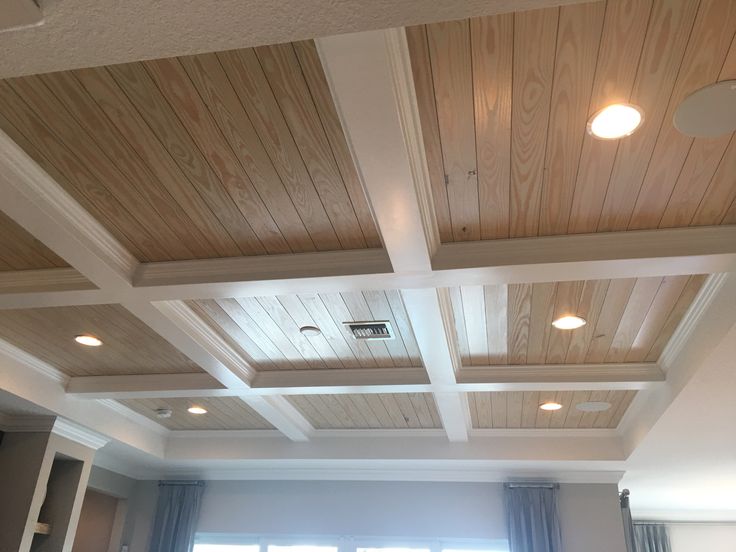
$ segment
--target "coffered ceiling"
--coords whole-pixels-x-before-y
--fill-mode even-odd
[[[160,460],[339,462],[437,461],[455,470],[464,461],[586,462],[592,471],[624,461],[732,325],[736,258],[736,146],[732,135],[693,139],[674,129],[671,116],[684,97],[709,83],[736,77],[736,6],[728,0],[627,0],[559,5],[545,0],[514,13],[494,2],[492,15],[353,34],[172,57],[142,56],[146,59],[0,80],[0,383],[6,390]],[[615,101],[635,103],[645,114],[638,132],[621,140],[599,141],[585,132],[588,118]],[[388,322],[391,339],[356,340],[346,322]],[[559,330],[551,322],[568,314],[586,320],[581,329]],[[103,345],[89,349],[73,341],[80,334],[96,335]],[[205,415],[186,412],[193,404],[206,409]]]

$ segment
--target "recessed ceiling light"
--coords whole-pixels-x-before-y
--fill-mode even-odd
[[[549,411],[556,411],[562,409],[563,406],[559,403],[551,401],[542,404],[538,407],[542,410]]]
[[[611,404],[607,402],[597,401],[589,401],[576,404],[576,409],[580,411],[587,412],[600,412],[605,411],[611,408]]]
[[[588,122],[587,127],[588,133],[597,138],[605,140],[612,140],[622,138],[630,135],[634,133],[643,121],[643,113],[639,107],[629,104],[612,104],[602,109],[593,115]]]
[[[313,337],[321,335],[321,331],[318,327],[314,326],[302,326],[299,330],[302,335],[309,337]]]
[[[559,318],[553,321],[552,324],[555,328],[563,330],[570,330],[580,328],[586,324],[586,320],[578,316],[572,315],[567,315]]]
[[[158,418],[170,418],[172,415],[172,410],[169,408],[159,408],[155,411]]]
[[[77,343],[87,346],[93,347],[97,347],[102,345],[102,341],[96,337],[88,334],[78,335],[74,338]]]
[[[206,414],[207,412],[208,411],[204,408],[200,406],[196,405],[192,405],[187,409],[189,413],[196,415]]]

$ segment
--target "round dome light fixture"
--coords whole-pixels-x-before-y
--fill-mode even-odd
[[[576,409],[583,412],[601,412],[609,410],[612,406],[611,403],[606,402],[602,401],[588,401],[576,404]]]
[[[87,334],[81,334],[83,335],[78,335],[74,338],[77,343],[87,346],[92,347],[98,347],[102,345],[102,341],[98,338],[94,336]]]
[[[315,337],[321,335],[321,329],[315,326],[303,326],[299,328],[301,334],[307,337]]]
[[[192,405],[186,410],[191,414],[196,415],[200,415],[205,414],[208,412],[204,407],[197,405]]]
[[[562,330],[571,330],[579,328],[583,326],[587,323],[585,319],[575,315],[565,315],[553,321],[552,324],[555,328]]]
[[[673,116],[673,125],[682,133],[690,137],[705,138],[713,138],[732,133],[736,130],[736,80],[728,80],[712,84],[697,90],[680,103]]]
[[[633,134],[640,126],[644,119],[642,110],[638,107],[632,104],[619,103],[610,105],[596,112],[589,120],[587,126],[587,130],[590,135],[596,138],[604,140],[616,140]]]
[[[553,401],[550,401],[540,404],[539,408],[542,410],[547,411],[555,411],[559,410],[563,408],[562,404]]]

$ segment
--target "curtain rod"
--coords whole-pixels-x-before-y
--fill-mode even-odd
[[[510,482],[505,484],[505,488],[540,488],[555,489],[559,488],[559,484],[555,483],[548,483],[520,482]]]
[[[179,481],[175,480],[162,480],[158,482],[158,486],[203,486],[205,482],[198,480],[196,481],[188,480]]]

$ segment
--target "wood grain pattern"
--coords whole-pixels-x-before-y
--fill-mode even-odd
[[[435,208],[435,216],[441,241],[446,242],[453,241],[447,186],[445,182],[445,171],[440,138],[435,95],[432,78],[430,53],[428,44],[427,31],[425,26],[406,27],[407,41],[411,59],[412,71],[416,93],[417,105],[422,129],[422,135],[433,201]]]
[[[473,101],[473,82],[469,22],[463,21],[432,24],[427,28],[440,138],[441,142],[453,235],[455,241],[480,239],[480,222]]]
[[[471,19],[470,25],[477,167],[478,196],[480,207],[480,239],[509,238],[509,208],[512,88],[514,14],[505,14],[500,16]]]
[[[736,4],[727,0],[619,0],[581,4],[409,28],[408,33],[413,72],[429,165],[435,181],[442,170],[449,175],[448,160],[464,170],[476,163],[478,174],[478,205],[471,185],[461,191],[432,186],[442,242],[465,240],[730,224],[736,216],[736,185],[724,175],[733,171],[733,134],[711,139],[691,139],[677,132],[671,121],[675,109],[686,96],[705,84],[736,77]],[[642,127],[630,137],[612,141],[597,140],[586,133],[586,122],[597,110],[617,102],[630,102],[642,108],[645,117]],[[475,221],[476,206],[480,217],[480,237],[458,236],[454,213],[465,213],[465,220]],[[469,33],[472,98],[466,91],[468,56],[466,40]],[[475,128],[475,141],[469,138],[471,104]]]
[[[55,307],[33,309],[0,311],[0,338],[45,361],[70,376],[105,375],[126,375],[201,372],[200,368],[142,322],[119,305],[97,305],[95,306]],[[81,334],[91,334],[104,341],[101,347],[86,347],[76,343],[74,337]]]
[[[9,217],[0,211],[0,271],[11,271],[40,269],[62,267],[68,267],[69,265]]]
[[[558,8],[515,13],[512,118],[510,222],[510,237],[525,237],[537,235],[538,231],[542,184],[544,180],[546,147],[551,104],[559,12]]]
[[[551,106],[546,150],[545,169],[541,198],[539,229],[539,235],[564,234],[567,230],[578,167],[587,119],[605,10],[605,3],[590,3],[577,6],[564,6],[560,8],[554,71],[554,82],[550,102]]]
[[[631,279],[576,281],[498,286],[467,286],[449,289],[461,359],[464,365],[617,363],[656,361],[704,281],[704,277],[700,275]],[[586,319],[587,325],[572,331],[558,330],[551,325],[552,320],[568,314],[576,314]]]
[[[142,262],[380,247],[380,239],[312,40],[260,49],[164,59],[0,81],[0,126]]]
[[[190,301],[189,304],[253,365],[255,369],[264,371],[273,370],[390,367],[417,367],[422,365],[416,340],[399,292],[395,290],[332,294],[311,294],[284,296]],[[388,320],[397,336],[393,340],[370,342],[355,340],[343,325],[343,321]],[[322,335],[311,337],[303,336],[298,329],[303,326],[318,326]]]
[[[208,398],[202,397],[195,398],[133,399],[118,401],[123,405],[171,430],[235,430],[258,429],[274,429],[271,425],[243,401],[235,397]],[[186,411],[192,405],[200,406],[206,409],[208,413],[200,415],[192,415]],[[168,418],[159,418],[156,414],[156,409],[171,409],[172,415]]]
[[[288,400],[299,410],[316,429],[433,429],[442,427],[432,394],[422,393],[398,393],[392,394],[358,395],[352,394],[336,395],[301,395],[289,396]]]
[[[609,391],[576,391],[474,392],[468,394],[472,425],[476,429],[507,428],[552,429],[569,429],[616,428],[636,394],[636,391],[613,390]],[[601,401],[610,403],[612,407],[608,411],[593,413],[585,413],[576,409],[575,405],[589,401]],[[557,411],[542,411],[538,405],[552,401],[562,404],[563,408]]]

